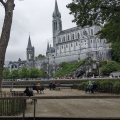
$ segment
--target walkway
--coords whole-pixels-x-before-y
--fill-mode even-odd
[[[120,99],[39,99],[38,101],[37,99],[36,110],[36,116],[51,117],[60,117],[58,116],[67,117],[120,117],[119,110],[120,112]],[[109,94],[104,94],[96,93],[92,94],[86,93],[86,95],[84,91],[74,90],[71,91],[67,89],[64,89],[59,91],[55,90],[55,91],[47,89],[45,91],[44,89],[44,94],[39,94],[34,91],[34,95],[37,96],[74,96],[81,96],[79,95],[88,96],[93,96],[91,95],[98,96],[98,95],[102,96],[111,95]],[[27,100],[27,109],[25,115],[25,116],[29,117],[33,116],[33,105],[31,105],[31,99]],[[19,90],[24,90],[22,89],[16,89]],[[20,116],[22,116],[21,114]]]

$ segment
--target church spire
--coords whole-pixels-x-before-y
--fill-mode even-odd
[[[47,53],[49,50],[49,43],[48,41],[47,48]]]
[[[30,36],[29,34],[28,44],[27,48],[32,48]]]
[[[61,18],[61,15],[58,8],[57,0],[55,0],[55,8],[53,13],[53,17],[57,17],[57,16]]]

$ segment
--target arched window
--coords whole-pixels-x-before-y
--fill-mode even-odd
[[[69,34],[68,36],[68,41],[69,39]]]
[[[61,22],[59,22],[59,30],[61,30]]]
[[[63,50],[63,45],[62,48]]]
[[[56,23],[56,31],[57,29],[57,21]]]
[[[72,36],[72,37],[74,41],[74,33]]]
[[[76,45],[77,47],[77,43],[76,41]]]
[[[64,35],[63,40],[65,43],[65,37]]]
[[[56,30],[56,23],[54,21],[54,30]]]
[[[91,29],[91,35],[93,35],[93,29]]]
[[[91,42],[92,44],[92,39]]]
[[[77,36],[79,40],[79,38],[80,36],[78,32]]]
[[[72,44],[71,42],[71,46],[72,48]]]
[[[61,38],[59,38],[58,43],[61,43]]]

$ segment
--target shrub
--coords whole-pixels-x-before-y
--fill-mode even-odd
[[[114,61],[109,61],[106,66],[103,67],[103,73],[104,75],[108,75],[112,72],[117,71],[118,67],[117,68],[117,63]]]
[[[80,90],[84,90],[88,84],[88,80],[87,82],[81,82],[78,86],[79,91]]]

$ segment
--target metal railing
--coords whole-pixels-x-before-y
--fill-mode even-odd
[[[20,97],[19,98],[19,99],[14,98],[14,96],[21,96],[21,92],[17,91],[19,92],[16,93],[12,92],[14,93],[8,92],[1,92],[0,94],[0,98],[3,98],[1,99],[0,100],[0,116],[15,116],[19,114],[23,113],[23,112],[26,107],[26,100]],[[9,99],[10,96],[11,99]]]

